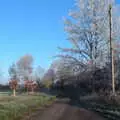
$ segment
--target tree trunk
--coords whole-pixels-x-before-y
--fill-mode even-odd
[[[16,91],[17,90],[13,89],[13,94],[14,98],[16,95]]]
[[[34,92],[34,88],[32,88],[32,95]]]

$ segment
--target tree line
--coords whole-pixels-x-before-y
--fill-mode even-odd
[[[71,47],[65,48],[59,47],[60,53],[55,56],[56,60],[55,59],[46,73],[45,71],[40,67],[34,71],[33,68],[33,57],[30,55],[26,55],[22,57],[15,63],[9,68],[9,74],[11,80],[26,81],[35,80],[40,87],[41,73],[45,73],[42,77],[45,80],[48,87],[55,86],[59,85],[62,89],[66,86],[67,88],[71,87],[75,89],[78,94],[82,94],[81,91],[87,94],[93,92],[102,93],[107,93],[105,92],[111,93],[112,88],[114,83],[115,90],[119,90],[120,80],[120,54],[119,56],[120,50],[120,43],[119,39],[120,31],[120,24],[119,5],[113,0],[77,0],[74,8],[69,11],[69,16],[64,19],[65,31],[68,37],[67,40],[71,43]],[[113,74],[111,74],[113,66],[114,68],[114,78],[115,80],[113,84],[112,80]],[[111,48],[114,53],[112,56],[114,62],[111,61]],[[111,67],[112,64],[112,69]]]
[[[23,56],[18,60],[18,61],[11,65],[8,71],[9,73],[9,84],[11,89],[13,89],[13,94],[15,97],[16,93],[16,89],[17,89],[19,85],[24,85],[24,88],[26,88],[27,92],[30,91],[32,91],[33,92],[36,87],[40,87],[40,84],[42,80],[42,78],[44,75],[45,70],[42,67],[38,66],[35,70],[33,67],[33,63],[34,59],[33,59],[32,55],[27,54]]]
[[[77,86],[80,95],[81,90],[82,91],[93,92],[111,93],[111,92],[115,93],[115,89],[119,91],[120,79],[120,70],[119,65],[120,57],[119,52],[120,54],[120,43],[119,39],[120,31],[120,24],[119,5],[115,3],[117,2],[114,0],[77,0],[75,5],[76,5],[74,9],[69,11],[69,17],[64,19],[65,29],[66,32],[68,36],[68,37],[67,41],[71,43],[71,47],[69,48],[65,48],[59,47],[60,51],[60,54],[56,56],[60,58],[59,59],[56,63],[60,63],[57,73],[60,78],[61,82],[61,85],[68,85],[66,84],[70,82],[71,86]],[[62,60],[62,64],[61,66],[61,62]]]

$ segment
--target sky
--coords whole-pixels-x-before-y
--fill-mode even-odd
[[[4,76],[8,76],[8,69],[11,64],[15,62],[22,56],[26,54],[32,54],[34,58],[34,65],[37,66],[39,65],[46,69],[48,68],[53,60],[52,56],[55,56],[58,52],[58,46],[64,47],[65,46],[69,46],[67,39],[66,33],[64,31],[64,27],[63,16],[67,16],[68,14],[69,8],[70,10],[74,6],[75,0],[0,0],[0,71],[3,75]],[[118,3],[120,3],[120,0],[117,0]],[[2,80],[1,82],[7,82]]]
[[[0,0],[0,69],[4,75],[4,76],[8,75],[8,69],[11,64],[15,62],[22,56],[26,54],[32,54],[34,58],[34,64],[35,66],[39,65],[46,69],[49,67],[53,59],[52,56],[55,56],[58,52],[58,46],[66,46],[67,44],[66,36],[64,31],[63,16],[67,16],[67,14],[69,10],[73,5],[74,4],[74,0]]]

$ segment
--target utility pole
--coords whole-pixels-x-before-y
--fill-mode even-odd
[[[110,58],[111,72],[112,86],[112,92],[114,96],[115,94],[115,72],[114,59],[114,52],[112,38],[112,5],[109,5],[109,25],[110,31],[109,35],[110,45]]]

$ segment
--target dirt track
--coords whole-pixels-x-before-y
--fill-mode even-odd
[[[104,119],[95,113],[94,113],[90,111],[88,111],[82,108],[81,109],[77,107],[69,105],[69,104],[57,102],[53,104],[50,107],[46,108],[43,110],[39,110],[35,113],[33,115],[32,114],[30,118],[26,119],[27,120],[106,120]]]

